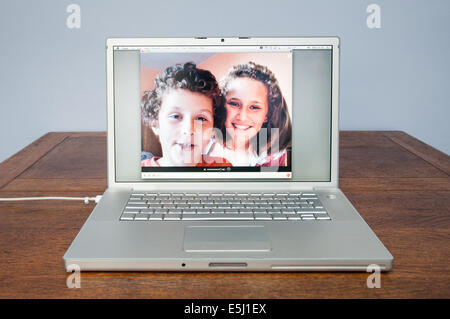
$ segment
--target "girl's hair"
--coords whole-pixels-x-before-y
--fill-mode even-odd
[[[153,126],[157,126],[159,113],[161,108],[163,96],[168,91],[172,89],[184,89],[202,94],[212,99],[214,119],[214,125],[221,127],[225,119],[226,111],[222,110],[223,98],[216,79],[212,73],[206,70],[200,69],[192,62],[182,64],[178,64],[168,67],[155,78],[154,83],[154,89],[149,91],[145,91],[141,101],[141,110],[144,120]]]
[[[234,79],[245,77],[257,80],[261,82],[267,87],[268,95],[268,106],[267,121],[261,127],[267,129],[267,141],[259,141],[258,145],[257,154],[267,150],[267,154],[271,153],[272,146],[278,141],[278,150],[281,151],[291,146],[292,127],[286,102],[283,96],[278,82],[274,74],[267,67],[251,62],[246,63],[233,66],[221,81],[222,93],[225,98],[228,91],[229,83]],[[278,134],[272,134],[272,128],[278,128]],[[225,126],[221,129],[226,134]],[[258,135],[253,138],[259,138]],[[226,111],[225,106],[222,108]]]

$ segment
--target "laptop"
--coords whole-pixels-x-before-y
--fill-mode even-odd
[[[63,257],[67,272],[76,265],[83,271],[365,271],[369,265],[378,265],[381,271],[391,271],[393,257],[338,187],[339,89],[339,60],[340,42],[338,37],[270,38],[200,38],[109,38],[106,43],[107,79],[107,130],[108,188]]]

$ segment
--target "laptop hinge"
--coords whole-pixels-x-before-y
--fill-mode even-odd
[[[310,187],[303,185],[300,188],[292,183],[274,185],[274,183],[270,183],[240,182],[235,183],[211,182],[206,183],[194,182],[174,182],[170,183],[166,182],[167,183],[152,183],[148,185],[143,184],[141,185],[133,185],[130,187],[134,190],[140,190],[144,191],[148,190],[175,191],[186,190],[195,191],[199,190],[204,191],[208,190],[211,191],[215,191],[230,192],[234,190],[243,191],[266,191],[270,192],[283,191],[296,191],[301,190],[308,191],[312,191],[314,187]]]

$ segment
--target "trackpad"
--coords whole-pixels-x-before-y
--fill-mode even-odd
[[[267,229],[263,226],[195,226],[185,227],[184,238],[184,251],[189,252],[203,252],[208,251],[221,252],[219,251],[227,252],[234,251],[234,252],[257,251],[270,251],[270,242]]]

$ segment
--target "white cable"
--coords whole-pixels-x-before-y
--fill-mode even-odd
[[[99,202],[102,196],[100,195],[95,196],[97,197],[35,197],[15,198],[0,198],[0,201],[25,201],[46,200],[80,200],[84,201],[85,204],[89,204],[89,201],[95,201],[95,204]]]

